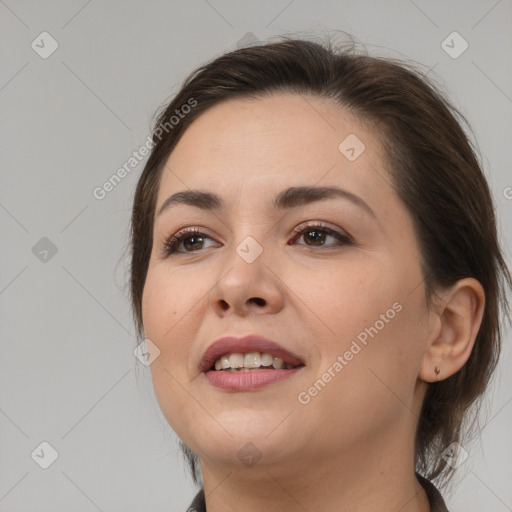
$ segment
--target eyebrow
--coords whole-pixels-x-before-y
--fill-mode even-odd
[[[275,198],[273,204],[274,208],[280,210],[293,208],[335,197],[344,199],[349,201],[363,209],[376,219],[376,215],[366,202],[360,197],[353,193],[338,187],[333,186],[329,187],[310,187],[300,186],[298,187],[290,187],[280,192]],[[181,204],[192,206],[205,210],[215,211],[223,209],[223,200],[216,194],[199,190],[188,190],[175,193],[166,199],[160,208],[157,215],[161,215],[165,211],[174,206]]]

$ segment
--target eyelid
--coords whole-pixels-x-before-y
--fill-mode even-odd
[[[334,227],[330,224],[323,221],[305,221],[293,229],[293,233],[296,235],[300,235],[304,233],[305,230],[309,229],[314,230],[314,228],[318,228],[325,231],[333,236],[336,236],[346,240],[346,243],[354,243],[353,237],[347,232],[337,227]],[[294,237],[294,242],[296,239]]]
[[[172,247],[180,244],[186,238],[195,234],[202,235],[213,240],[215,239],[207,233],[208,229],[196,226],[192,226],[179,229],[179,230],[165,238],[163,242],[163,256],[169,256],[172,254],[191,254],[194,252],[183,252],[175,250],[175,249],[171,251]]]
[[[321,221],[310,220],[301,223],[292,230],[293,236],[291,242],[295,243],[297,239],[309,230],[313,231],[316,228],[327,233],[328,235],[338,239],[344,245],[354,245],[354,240],[351,235],[337,227],[332,227],[331,224]],[[199,236],[203,235],[203,238],[208,238],[215,241],[214,237],[210,236],[207,232],[208,230],[204,228],[196,226],[193,226],[180,229],[172,235],[168,236],[164,241],[163,254],[165,258],[174,254],[192,254],[197,251],[179,251],[175,248],[189,237],[195,234]],[[196,252],[202,252],[200,250]]]

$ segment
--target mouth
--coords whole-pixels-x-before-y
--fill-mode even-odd
[[[234,371],[241,372],[248,371],[292,369],[304,365],[303,359],[275,342],[256,335],[251,335],[239,338],[233,337],[224,337],[217,340],[208,347],[203,356],[200,363],[200,371],[205,372],[216,371],[226,372]]]
[[[277,343],[258,336],[247,336],[242,338],[228,337],[221,338],[212,344],[206,351],[200,363],[200,370],[204,373],[211,384],[222,389],[234,391],[249,391],[289,377],[305,365],[302,359]]]
[[[258,352],[243,353],[237,352],[236,353],[226,354],[215,361],[214,365],[206,371],[216,371],[232,373],[235,372],[249,372],[253,371],[289,369],[301,367],[304,364],[294,364],[287,362],[282,358],[271,353],[267,352],[262,353]]]

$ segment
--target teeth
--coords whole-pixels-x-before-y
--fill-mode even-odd
[[[261,357],[259,353],[257,352],[246,353],[243,363],[244,368],[259,368],[261,365]]]
[[[226,372],[233,373],[246,372],[250,372],[255,371],[258,369],[241,368],[239,369],[231,369],[223,370]]]
[[[230,357],[228,358],[230,365],[231,368],[239,368],[244,367],[244,355],[241,353],[234,353],[228,356]]]
[[[273,361],[273,357],[271,354],[267,353],[263,353],[261,356],[261,365],[264,366],[271,366]]]
[[[215,363],[215,370],[219,371],[224,370],[229,372],[242,371],[251,371],[272,367],[275,369],[289,369],[294,367],[290,364],[284,363],[283,359],[276,357],[269,353],[250,352],[245,354],[239,353],[234,353],[222,356]]]
[[[276,357],[273,358],[273,362],[272,364],[275,369],[282,369],[284,365],[284,363],[283,359]]]

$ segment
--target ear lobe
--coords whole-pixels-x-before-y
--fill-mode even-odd
[[[448,289],[439,294],[440,298],[437,315],[441,323],[436,336],[430,341],[420,368],[419,378],[427,382],[434,382],[446,379],[460,370],[469,358],[482,322],[485,304],[485,293],[480,282],[473,278],[464,278]]]

